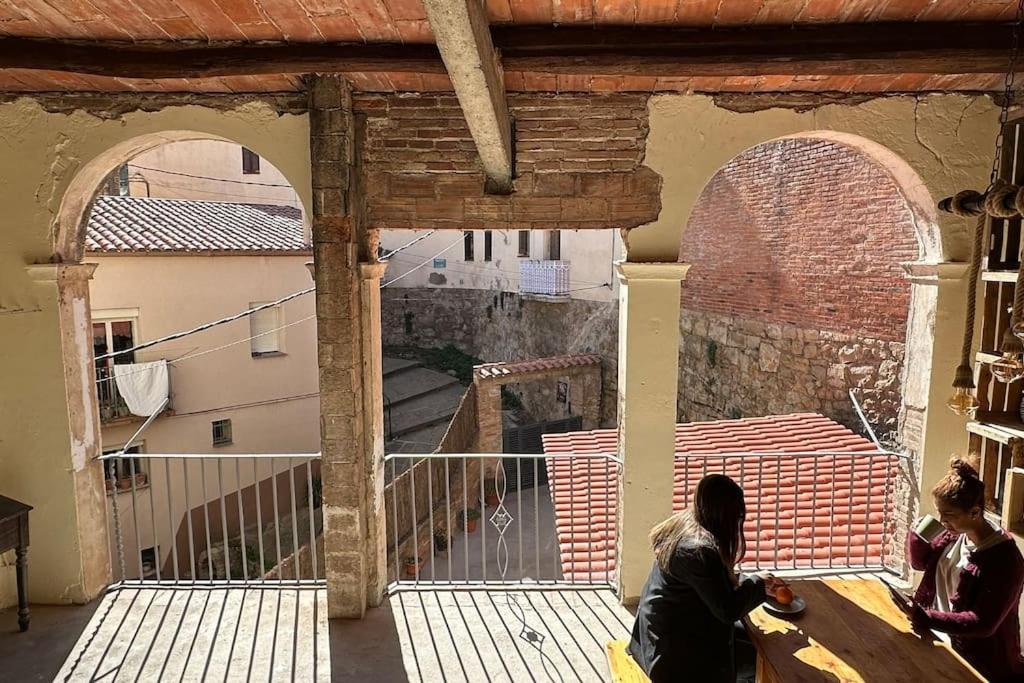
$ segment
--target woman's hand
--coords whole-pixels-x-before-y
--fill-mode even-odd
[[[786,587],[788,584],[784,581],[776,577],[769,573],[761,574],[763,581],[764,579],[766,593],[769,595],[774,596],[779,588]]]

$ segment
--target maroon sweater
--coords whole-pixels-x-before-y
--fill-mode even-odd
[[[950,599],[953,612],[944,612],[928,608],[934,604],[937,565],[945,549],[958,538],[946,530],[930,544],[912,531],[908,537],[908,555],[913,568],[925,571],[915,596],[917,607],[914,616],[915,625],[950,634],[954,649],[991,681],[1024,681],[1024,659],[1021,654],[1018,610],[1024,583],[1024,559],[1013,540],[1005,530],[1000,531],[1008,540],[969,555],[969,563],[961,573],[956,593]]]

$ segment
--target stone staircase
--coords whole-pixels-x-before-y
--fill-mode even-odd
[[[454,415],[465,390],[455,377],[423,367],[419,361],[385,357],[383,361],[383,383],[386,443],[386,453],[427,453],[433,451],[440,442],[451,419]]]

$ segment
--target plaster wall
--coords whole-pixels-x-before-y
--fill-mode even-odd
[[[473,289],[503,291],[519,291],[520,261],[525,259],[544,260],[549,258],[550,231],[531,231],[529,257],[519,257],[519,230],[492,230],[492,261],[484,261],[485,230],[475,230],[474,235],[474,260],[465,261],[462,231],[439,231],[397,254],[389,260],[386,281],[396,280],[389,288]],[[561,259],[570,263],[570,298],[590,301],[609,302],[617,300],[618,283],[612,272],[614,261],[622,258],[622,242],[615,230],[560,230]],[[424,233],[410,230],[381,230],[381,245],[386,252],[407,244]],[[434,268],[432,256],[440,253],[446,264],[443,268]],[[424,263],[428,264],[416,270],[411,270]]]
[[[129,175],[131,195],[170,198],[199,199],[214,201],[274,204],[301,208],[302,204],[297,191],[291,187],[285,175],[265,159],[260,158],[260,173],[245,175],[242,171],[242,146],[232,142],[213,140],[195,140],[167,144],[139,155],[129,162]]]
[[[57,223],[64,197],[76,178],[74,195],[65,206],[67,216],[86,204],[106,173],[133,155],[173,139],[215,138],[237,140],[269,160],[287,176],[308,206],[309,168],[308,117],[280,113],[265,103],[226,100],[223,108],[200,106],[169,107],[158,111],[99,115],[81,111],[48,113],[39,103],[27,97],[0,105],[0,201],[5,208],[0,238],[0,375],[4,386],[0,394],[0,493],[31,504],[30,600],[43,603],[83,602],[100,591],[110,575],[104,554],[91,552],[106,545],[102,510],[105,503],[98,477],[99,425],[95,401],[86,395],[68,396],[65,359],[72,371],[88,377],[92,361],[79,368],[87,349],[88,296],[67,302],[68,309],[81,308],[86,313],[75,330],[65,329],[81,347],[76,351],[63,343],[57,280],[33,278],[26,266],[52,261],[56,244],[80,241],[73,228],[59,232]],[[2,568],[0,585],[10,587],[14,568]],[[87,427],[73,443],[72,419]]]
[[[959,268],[949,265],[969,258],[969,238],[965,220],[936,212],[935,201],[965,188],[982,189],[987,183],[993,142],[998,128],[998,109],[987,96],[937,95],[878,98],[854,105],[827,105],[803,111],[773,108],[738,111],[717,105],[713,97],[689,95],[655,96],[649,102],[649,127],[645,163],[662,177],[662,209],[656,221],[628,231],[627,259],[638,262],[676,261],[695,202],[716,172],[737,155],[765,141],[798,134],[842,141],[867,151],[890,170],[911,208],[921,253],[912,289],[907,344],[907,370],[921,375],[908,382],[915,395],[905,404],[902,419],[921,440],[913,448],[905,489],[913,492],[942,473],[951,449],[966,447],[965,421],[943,408],[953,376],[959,343],[956,328],[962,324],[966,283]],[[624,576],[638,575],[649,562],[649,554],[623,553],[621,571]],[[620,348],[620,367],[631,362],[631,355],[650,353],[645,343]],[[653,399],[646,390],[635,396],[625,385],[619,399],[622,406],[642,398]],[[653,464],[648,471],[633,469],[632,477],[654,481],[661,475]],[[918,412],[919,399],[927,394],[926,411]],[[921,501],[921,509],[930,507],[930,501]],[[911,334],[923,334],[928,340],[914,338]]]
[[[698,95],[657,95],[648,102],[649,128],[644,163],[662,177],[661,198],[662,208],[657,220],[629,231],[628,256],[631,261],[676,261],[680,239],[685,237],[685,226],[698,197],[716,172],[737,155],[763,142],[786,136],[816,132],[853,135],[878,144],[894,158],[890,167],[911,172],[902,184],[915,213],[925,217],[917,232],[924,235],[937,226],[942,240],[929,239],[922,249],[924,260],[966,260],[970,247],[963,219],[936,212],[934,201],[968,187],[983,189],[987,182],[995,133],[998,126],[998,109],[988,96],[939,95],[883,97],[853,105],[831,104],[804,110],[775,108],[752,111],[736,111],[717,105],[713,97]]]

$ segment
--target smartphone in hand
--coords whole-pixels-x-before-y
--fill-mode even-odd
[[[885,582],[892,599],[900,609],[904,613],[909,615],[912,610],[912,602],[911,598],[888,582]]]

